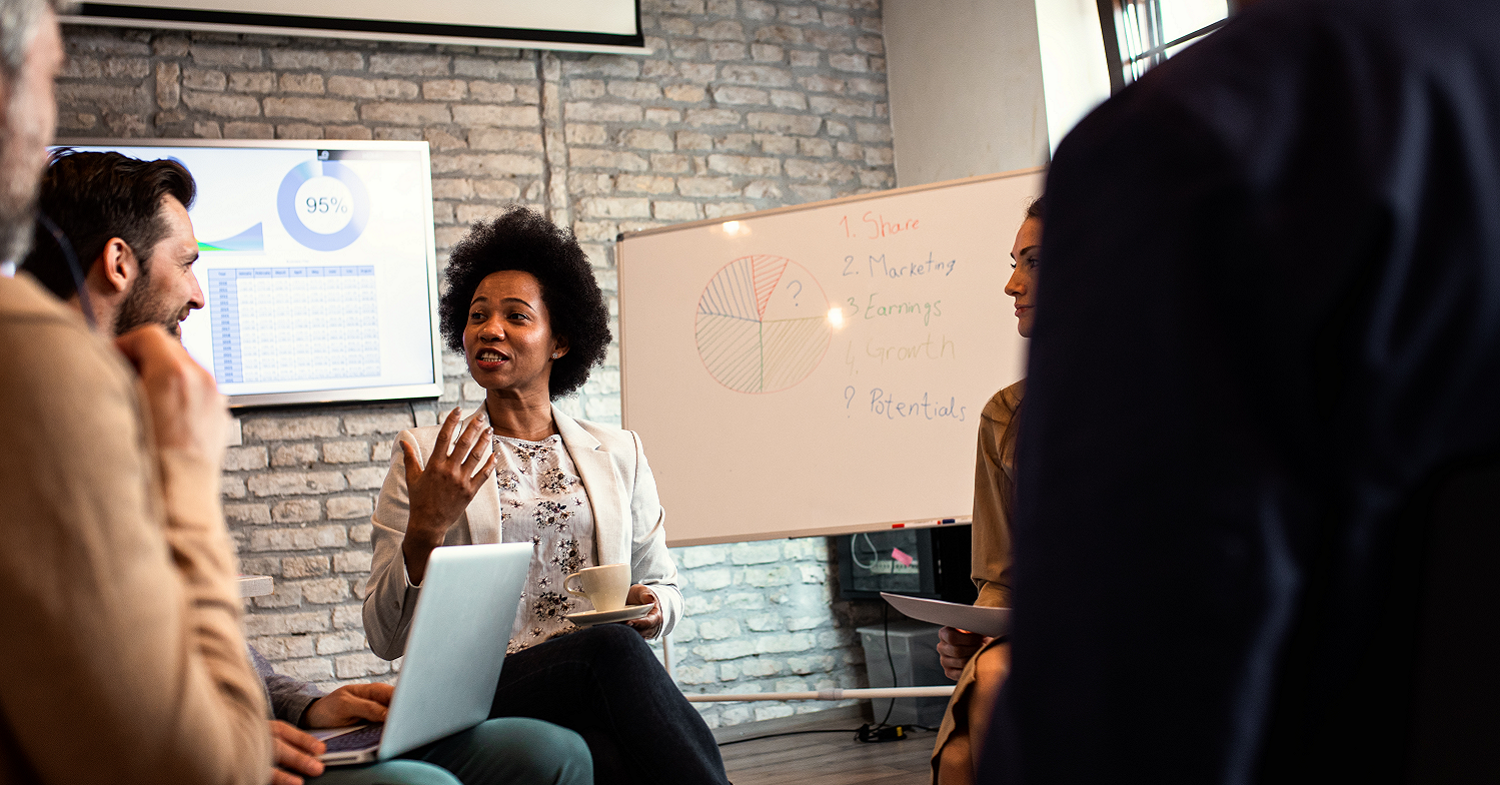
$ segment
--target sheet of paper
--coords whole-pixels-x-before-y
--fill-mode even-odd
[[[996,637],[1008,634],[1010,621],[1011,609],[967,605],[882,592],[881,597],[907,617],[945,626],[950,626],[987,636]]]

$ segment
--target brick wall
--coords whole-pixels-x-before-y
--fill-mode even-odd
[[[77,27],[65,30],[70,60],[59,87],[61,137],[424,139],[431,145],[439,259],[472,222],[511,202],[527,203],[575,229],[614,308],[615,280],[611,242],[619,231],[763,209],[895,186],[878,0],[774,3],[760,0],[644,0],[642,22],[652,55],[643,57]],[[364,647],[359,608],[369,562],[370,512],[398,430],[430,422],[452,405],[472,406],[484,393],[467,378],[461,358],[444,356],[445,392],[442,400],[243,412],[224,476],[225,507],[246,571],[275,576],[277,592],[252,602],[246,622],[252,641],[284,672],[325,685],[391,676],[391,668]],[[873,618],[870,606],[838,602],[829,542],[820,538],[677,549],[689,614],[674,636],[675,668],[687,690],[763,691],[859,685],[864,676],[854,626]],[[578,395],[560,404],[572,414],[608,423],[620,421],[618,351]],[[705,717],[715,726],[827,708],[829,704],[704,704]]]

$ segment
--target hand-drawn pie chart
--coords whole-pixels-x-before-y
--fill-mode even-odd
[[[820,284],[805,267],[788,259],[767,254],[739,258],[722,267],[709,281],[699,301],[695,323],[697,348],[704,366],[714,379],[731,390],[752,394],[776,392],[795,386],[809,376],[825,355],[832,333],[828,319],[829,305]]]

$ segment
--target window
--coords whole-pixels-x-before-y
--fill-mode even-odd
[[[1234,0],[1097,0],[1107,60],[1110,66],[1111,91],[1116,92],[1140,77],[1148,70],[1197,40],[1222,26],[1234,9]]]

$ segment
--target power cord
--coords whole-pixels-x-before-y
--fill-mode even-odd
[[[908,729],[915,726],[893,725],[888,724],[896,699],[891,698],[884,716],[879,723],[862,725],[856,733],[856,740],[867,743],[877,743],[904,740],[908,735]],[[893,656],[891,650],[889,632],[889,603],[882,604],[882,626],[885,652],[892,676],[892,687],[899,687]]]

